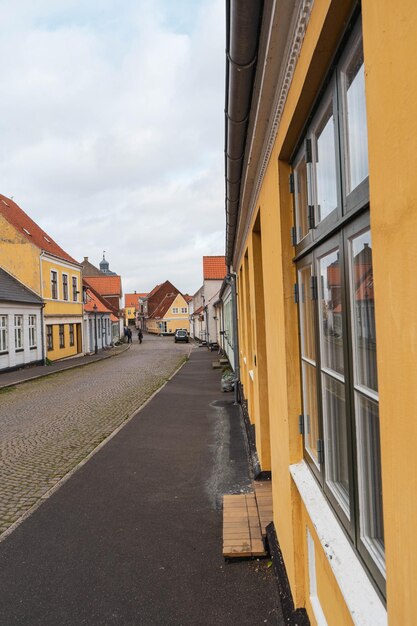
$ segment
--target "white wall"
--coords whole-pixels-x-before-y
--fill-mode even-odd
[[[7,352],[0,353],[0,371],[5,369],[36,362],[41,361],[43,357],[42,348],[42,336],[41,307],[39,306],[20,304],[10,304],[0,303],[0,315],[7,315],[7,339],[8,341]],[[15,346],[14,315],[23,315],[23,349],[16,351]],[[29,315],[35,315],[36,319],[36,347],[30,349],[29,342]]]

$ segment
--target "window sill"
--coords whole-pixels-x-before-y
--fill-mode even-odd
[[[24,348],[18,348],[20,349],[15,349],[15,353],[19,353],[24,352]]]
[[[37,348],[37,346],[30,346],[30,350],[36,350]]]
[[[304,461],[291,465],[289,469],[318,537],[323,551],[328,561],[353,620],[355,624],[374,626],[383,626],[388,623],[386,609],[371,583],[358,558],[319,488],[306,463]]]

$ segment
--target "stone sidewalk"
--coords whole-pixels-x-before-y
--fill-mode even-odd
[[[129,349],[132,344],[123,344],[99,352],[96,354],[79,356],[51,363],[50,365],[37,365],[24,367],[11,371],[0,373],[0,389],[20,384],[20,383],[50,375],[54,373],[86,365],[118,355]]]

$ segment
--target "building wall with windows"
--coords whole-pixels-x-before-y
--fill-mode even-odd
[[[43,362],[44,356],[42,337],[42,299],[10,273],[0,267],[0,371],[14,368],[24,365]]]
[[[83,351],[82,327],[83,315],[81,267],[63,260],[54,257],[45,253],[41,253],[42,296],[45,303],[44,316],[45,323],[46,353],[47,358],[52,361],[77,355]]]
[[[416,433],[414,410],[417,398],[416,322],[409,314],[417,297],[415,282],[417,216],[415,164],[417,135],[414,131],[417,100],[416,44],[413,30],[417,20],[417,8],[409,1],[394,6],[387,1],[359,3],[318,0],[295,4],[287,16],[283,7],[265,7],[246,147],[259,155],[245,158],[238,219],[229,261],[238,278],[238,317],[241,381],[250,419],[254,425],[261,468],[272,471],[275,531],[284,560],[295,607],[305,608],[312,624],[407,624],[417,608],[413,590],[417,575],[417,541],[415,537],[417,470],[414,452]],[[275,37],[287,21],[289,35],[280,53]],[[275,63],[278,80],[272,81]]]
[[[0,370],[9,369],[32,363],[40,363],[42,360],[42,338],[41,307],[21,304],[10,304],[0,303]]]
[[[177,329],[183,329],[190,333],[190,326],[188,308],[188,304],[184,297],[180,292],[174,296],[169,298],[165,304],[164,299],[159,308],[156,309],[155,315],[147,319],[146,324],[146,331],[156,334],[169,335],[174,334]]]

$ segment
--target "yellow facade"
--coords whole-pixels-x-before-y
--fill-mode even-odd
[[[81,267],[43,252],[0,215],[0,265],[36,293],[41,296],[44,302],[44,339],[46,343],[46,326],[53,325],[53,350],[45,350],[46,357],[50,360],[55,360],[75,356],[83,351],[81,330],[83,310],[82,299],[82,286]],[[52,272],[56,272],[56,280],[57,298],[52,298]],[[64,324],[64,340],[60,342],[59,337],[59,324]],[[70,324],[73,325],[74,341],[70,340]],[[76,301],[73,292],[73,279],[76,279]],[[67,278],[64,288],[64,274]]]
[[[42,254],[40,258],[42,283],[42,296],[45,302],[44,317],[46,329],[45,334],[47,348],[46,355],[48,359],[52,361],[77,355],[83,351],[81,328],[83,312],[82,295],[82,283],[81,268],[61,259],[56,259],[49,255]],[[52,345],[48,339],[48,326],[52,326]]]
[[[126,327],[129,323],[129,320],[135,319],[136,313],[135,307],[125,307],[125,323]]]
[[[30,242],[25,236],[21,234],[0,214],[0,265],[26,285],[36,293],[41,296],[41,285],[39,255],[40,253],[39,248]]]
[[[307,529],[314,544],[317,596],[328,625],[357,623],[352,611],[352,593],[327,554],[305,495],[289,469],[303,462],[303,441],[298,429],[298,417],[302,412],[298,313],[294,298],[295,269],[293,248],[289,234],[294,222],[293,196],[288,183],[292,158],[311,112],[356,5],[352,2],[341,3],[334,0],[316,0],[313,4],[272,149],[243,235],[234,248],[233,267],[238,277],[238,320],[241,379],[251,421],[255,424],[256,441],[262,469],[272,469],[275,527],[296,607],[306,607],[312,625],[317,623],[311,597]],[[414,172],[417,158],[417,73],[416,4],[408,0],[398,4],[382,1],[362,3],[362,18],[368,138],[370,212],[374,276],[384,532],[386,563],[386,593],[371,583],[368,601],[377,607],[378,623],[411,624],[417,609],[417,598],[414,590],[417,579],[417,502],[414,496],[417,489],[417,464],[414,459],[417,424],[414,413],[417,402],[417,333],[413,302],[417,300],[415,285],[417,214],[417,179]],[[354,554],[359,570],[363,569],[364,582],[372,579],[358,555]],[[323,507],[326,516],[335,516],[327,502]]]
[[[146,321],[146,325],[147,331],[156,334],[174,334],[177,329],[185,329],[189,334],[190,325],[188,304],[182,295],[178,294],[175,299],[166,312],[163,317],[151,318]]]

